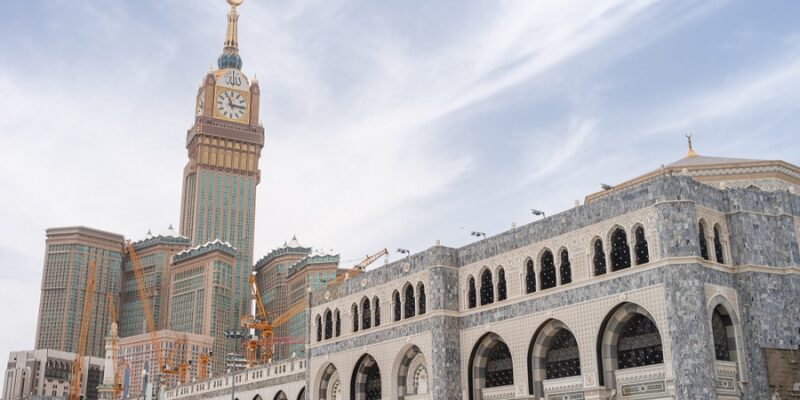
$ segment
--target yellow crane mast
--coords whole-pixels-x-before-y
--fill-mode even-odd
[[[82,365],[86,350],[88,338],[88,332],[90,321],[93,311],[93,301],[95,284],[96,266],[96,262],[92,261],[89,266],[86,287],[84,295],[83,306],[78,344],[76,356],[71,369],[71,379],[69,391],[69,400],[80,400],[80,396],[82,380]]]

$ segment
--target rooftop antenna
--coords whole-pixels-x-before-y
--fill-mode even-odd
[[[688,143],[688,147],[687,158],[689,157],[693,157],[697,156],[697,153],[693,150],[692,137],[692,133],[689,133],[685,135],[687,139]]]

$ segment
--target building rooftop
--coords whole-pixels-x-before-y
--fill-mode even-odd
[[[312,247],[304,247],[297,239],[295,234],[290,241],[284,243],[281,247],[274,249],[257,261],[254,267],[254,270],[258,270],[280,256],[292,254],[295,255],[309,255],[312,251]]]
[[[235,258],[238,252],[230,243],[221,241],[216,239],[210,242],[187,249],[176,254],[173,259],[173,262],[178,262],[203,255],[215,251],[221,251]]]
[[[138,250],[160,244],[189,245],[191,244],[191,240],[187,237],[179,235],[170,224],[168,229],[156,236],[153,235],[149,229],[144,238],[133,243],[135,249]]]
[[[296,273],[300,271],[305,267],[309,265],[322,264],[336,263],[338,265],[340,258],[339,254],[329,254],[323,251],[316,254],[309,255],[305,257],[301,260],[290,266],[288,270],[288,276],[291,276]]]

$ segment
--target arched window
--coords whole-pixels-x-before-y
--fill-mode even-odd
[[[339,310],[337,309],[334,314],[335,326],[335,336],[338,337],[341,335],[341,320]]]
[[[502,341],[497,341],[489,352],[486,364],[486,388],[513,385],[513,377],[512,358],[508,346]]]
[[[645,264],[649,262],[649,253],[648,244],[645,238],[645,234],[644,230],[642,226],[637,226],[634,231],[635,241],[635,253],[636,265],[640,265]]]
[[[371,318],[372,316],[370,303],[369,299],[365,297],[362,301],[361,309],[362,321],[361,325],[361,329],[364,330],[371,328]]]
[[[468,286],[469,284],[468,293],[468,306],[469,308],[473,308],[477,306],[477,302],[476,287],[475,279],[471,276],[470,275]]]
[[[566,329],[560,329],[551,339],[546,355],[546,362],[545,366],[546,372],[546,379],[555,379],[581,375],[579,351],[576,339],[572,333]]]
[[[365,354],[357,363],[351,383],[351,399],[364,400],[381,400],[382,392],[380,370],[376,361],[371,355]]]
[[[320,342],[322,339],[322,334],[323,328],[322,323],[322,319],[320,315],[317,315],[316,319],[317,329],[317,342]]]
[[[646,316],[641,314],[634,314],[623,324],[621,328],[617,345],[617,350],[618,368],[621,369],[631,368],[663,363],[663,352],[661,338],[656,326],[654,322]]]
[[[507,286],[503,267],[498,270],[498,301],[504,301],[507,297]]]
[[[401,300],[399,292],[396,289],[393,293],[393,307],[394,315],[393,313],[394,321],[398,321],[401,320],[402,314],[402,309]]]
[[[326,310],[324,316],[325,314],[325,326],[324,330],[325,334],[324,335],[325,339],[329,339],[332,337],[333,333],[333,327],[332,314],[330,310]]]
[[[414,289],[412,285],[407,284],[405,290],[404,289],[405,295],[405,300],[404,298],[405,303],[404,318],[410,318],[415,316],[415,302]]]
[[[419,283],[417,288],[418,294],[418,300],[419,304],[418,309],[418,314],[423,316],[426,312],[426,297],[425,288],[423,283]]]
[[[716,360],[725,361],[735,361],[731,353],[735,353],[735,335],[732,321],[729,315],[722,305],[718,305],[712,312],[712,330],[715,354]]]
[[[571,283],[572,279],[571,274],[571,264],[569,258],[569,254],[567,249],[562,249],[560,257],[560,284],[566,284]]]
[[[493,280],[491,272],[489,269],[483,271],[481,277],[480,300],[480,304],[483,305],[490,304],[494,302],[494,293]]]
[[[593,263],[595,277],[606,273],[606,260],[602,240],[598,238],[593,242]]]
[[[611,263],[612,271],[616,271],[628,268],[631,266],[631,262],[630,251],[625,231],[621,228],[616,228],[612,234],[611,239]]]
[[[540,265],[541,266],[540,275],[541,289],[543,290],[555,287],[557,282],[556,275],[556,271],[553,254],[550,250],[546,250],[541,256]]]
[[[353,304],[351,308],[352,310],[352,326],[353,332],[357,332],[359,328],[359,319],[358,308],[357,304]]]
[[[534,268],[534,263],[530,258],[526,264],[526,275],[525,279],[526,285],[526,293],[532,293],[536,291],[536,276]]]
[[[714,242],[715,258],[718,263],[723,264],[724,262],[723,247],[721,241],[719,229],[718,224],[713,227],[714,238]]]
[[[709,257],[707,242],[706,237],[706,231],[704,222],[701,220],[698,224],[698,235],[700,251],[700,254],[703,259],[707,260],[711,259]]]
[[[381,321],[380,308],[380,302],[378,297],[374,297],[373,302],[374,322],[374,326],[376,327],[380,326]]]

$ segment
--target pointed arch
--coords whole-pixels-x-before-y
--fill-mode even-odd
[[[532,293],[536,292],[536,272],[534,268],[534,263],[532,259],[528,258],[525,264],[526,268],[525,277],[525,289],[526,293]]]
[[[480,338],[473,348],[470,356],[468,368],[468,391],[470,400],[481,400],[481,393],[484,388],[500,387],[514,384],[513,369],[513,359],[507,344],[497,333],[489,332]]]
[[[409,345],[405,350],[400,352],[399,358],[395,363],[395,383],[391,386],[396,388],[396,395],[398,400],[404,400],[407,395],[420,395],[428,393],[428,380],[426,360],[420,349],[415,345]]]
[[[352,319],[352,331],[354,332],[358,332],[359,328],[359,314],[358,305],[354,302],[351,307]]]
[[[379,327],[381,323],[380,305],[380,301],[378,297],[376,295],[373,299],[373,312],[374,316],[373,318],[375,327]]]
[[[326,309],[325,313],[324,314],[324,338],[327,339],[331,339],[333,335],[333,322],[332,313],[330,309]]]
[[[316,336],[317,342],[321,341],[323,337],[323,326],[322,319],[321,315],[318,314],[316,317]]]
[[[560,285],[568,284],[572,282],[571,264],[569,257],[569,251],[565,248],[560,251],[560,268],[559,266],[560,274]]]
[[[297,400],[306,400],[306,398],[305,387],[302,387],[298,395]]]
[[[415,306],[416,300],[415,302],[414,287],[410,283],[406,283],[404,290],[404,318],[410,318],[414,317],[416,311]]]
[[[321,400],[325,400],[329,399],[334,400],[340,400],[342,399],[337,399],[335,395],[331,395],[335,386],[339,381],[337,367],[332,363],[328,363],[326,367],[319,370],[321,371],[317,380],[318,384],[314,385],[317,389],[317,398]]]
[[[424,315],[427,310],[427,302],[424,283],[420,282],[417,285],[417,295],[418,305],[417,309],[418,311],[418,315]]]
[[[598,337],[598,346],[601,357],[597,360],[599,361],[601,384],[611,387],[615,387],[614,374],[616,370],[664,363],[662,338],[652,316],[646,309],[635,303],[622,303],[610,312],[604,321]]]
[[[494,287],[492,273],[489,268],[485,268],[481,274],[480,299],[480,305],[490,304],[494,302]]]
[[[604,274],[607,272],[606,259],[602,238],[595,238],[592,243],[592,261],[594,273],[595,276],[599,276]]]
[[[361,299],[361,330],[371,329],[371,322],[372,314],[370,300],[366,296]]]
[[[551,319],[542,324],[532,338],[528,353],[529,393],[541,397],[545,395],[542,381],[549,379],[556,379],[581,375],[580,354],[577,341],[572,332],[562,321]]]
[[[402,307],[400,293],[395,289],[392,296],[393,308],[393,319],[395,322],[401,320],[402,316]]]
[[[279,390],[276,394],[274,398],[274,400],[288,400],[288,398],[286,394],[281,390]]]
[[[334,313],[335,327],[335,337],[339,337],[341,334],[341,319],[339,310],[337,308]]]
[[[645,231],[642,225],[637,225],[634,229],[634,236],[635,244],[634,248],[635,256],[635,261],[636,265],[640,265],[648,263],[650,259],[649,254],[649,250],[647,241],[645,235]]]
[[[701,257],[706,260],[710,260],[709,255],[707,241],[706,225],[704,220],[701,219],[698,223],[698,239],[700,254]]]
[[[622,227],[617,226],[612,232],[610,237],[611,245],[611,255],[610,253],[611,267],[611,271],[617,271],[631,267],[630,249],[628,243],[627,235],[625,231]]]
[[[497,301],[502,301],[507,299],[507,286],[504,268],[500,267],[497,273],[498,277],[497,290]]]
[[[474,308],[477,306],[477,302],[476,285],[474,277],[470,276],[468,280],[468,308]]]
[[[715,258],[717,263],[724,264],[725,262],[724,251],[720,233],[720,229],[719,224],[715,224],[713,228],[713,232],[714,236],[713,240],[714,244]]]
[[[540,260],[540,268],[539,277],[541,290],[544,290],[556,287],[557,283],[557,277],[555,263],[553,254],[551,250],[546,249],[541,253]]]
[[[357,361],[351,380],[351,400],[380,400],[382,397],[381,372],[377,362],[370,354],[365,354]]]

